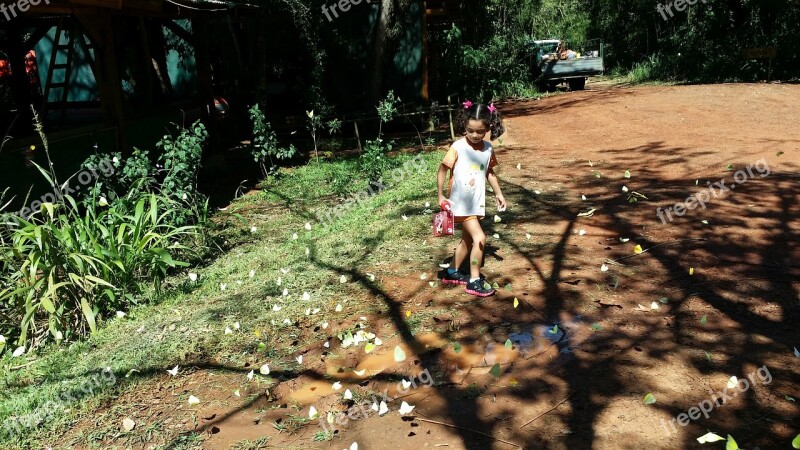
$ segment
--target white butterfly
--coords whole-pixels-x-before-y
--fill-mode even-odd
[[[602,264],[601,267],[601,272],[606,272],[610,269],[609,268],[606,264]]]
[[[412,384],[411,381],[408,381],[404,379],[400,381],[402,385],[404,390],[407,390],[411,385]]]
[[[353,442],[350,447],[349,450],[358,450],[358,444],[355,442]],[[344,449],[342,450],[346,450],[348,449]]]
[[[310,294],[309,294],[306,292],[305,291],[302,297],[302,300],[306,301],[310,300]]]
[[[297,233],[293,233],[292,238],[293,240],[297,240],[298,239],[298,235]]]
[[[277,280],[277,286],[281,286],[282,284],[282,277],[279,276]]]
[[[659,303],[654,301],[654,302],[651,303],[651,310],[659,310],[660,308]]]
[[[117,318],[124,318],[126,315],[126,313],[122,311],[117,311],[116,314]]]
[[[381,416],[385,414],[388,413],[389,410],[387,405],[385,401],[381,401],[378,412],[380,417]]]
[[[403,401],[399,410],[400,414],[403,415],[410,414],[413,410],[415,407],[408,404],[407,402]]]
[[[584,201],[588,200],[586,199],[588,198],[584,195],[581,195],[581,199]]]
[[[252,369],[246,376],[248,380],[252,380],[254,376],[254,372]]]
[[[272,309],[275,312],[277,312],[281,310],[282,308],[279,304],[275,304]]]
[[[310,231],[312,228],[311,224],[307,222],[305,225],[305,229]]]
[[[179,370],[179,366],[177,365],[172,369],[166,371],[173,377],[177,375]]]
[[[250,270],[249,275],[250,278],[253,278],[255,274],[255,270]]]
[[[333,390],[336,391],[340,390],[342,387],[342,386],[341,382],[337,382],[339,381],[335,382],[332,385]]]
[[[336,313],[337,312],[341,312],[343,309],[343,308],[341,304],[337,304],[335,308]]]
[[[328,322],[323,322],[322,325],[321,325],[323,329],[327,329],[329,325]],[[317,311],[318,313],[318,310]]]
[[[366,369],[363,369],[359,371],[354,370],[354,372],[357,376],[361,377],[362,376],[366,373]]]
[[[220,284],[220,289],[221,291],[225,291],[227,287],[227,284],[223,283]]]
[[[327,340],[323,345],[323,347],[328,348],[330,347],[330,344]]]
[[[252,226],[250,230],[252,234],[253,233],[256,233],[257,231],[257,227],[253,226]]]
[[[239,330],[241,327],[239,322],[235,322],[234,325],[234,329]]]
[[[404,221],[407,221],[408,220],[408,216],[404,214],[401,216]]]
[[[195,282],[197,280],[198,276],[196,273],[191,273],[191,271],[188,275],[190,281]]]
[[[578,231],[580,236],[583,236],[587,233],[586,230],[582,229]]]
[[[309,418],[311,419],[315,419],[318,415],[318,413],[315,407],[313,406],[311,406],[309,410]]]
[[[298,364],[302,364],[303,359],[303,355],[299,355],[296,359],[298,363]]]
[[[406,359],[406,355],[404,351],[398,346],[396,346],[394,350],[394,358],[395,362],[401,362],[405,360]]]
[[[348,400],[352,399],[352,392],[348,389],[346,389],[343,395],[344,399],[348,399]]]
[[[288,296],[289,292],[287,288],[284,288],[284,289],[282,293],[283,297]]]
[[[726,439],[712,432],[709,432],[704,435],[700,437],[697,438],[697,441],[702,444],[703,443],[707,443],[725,440]]]
[[[234,391],[234,395],[238,397],[240,397],[241,396],[240,391],[241,390],[236,389],[238,390]]]
[[[383,345],[382,344],[382,340],[380,338],[376,337],[374,340],[374,344],[377,346]]]
[[[260,373],[264,375],[268,375],[270,373],[270,369],[268,365],[269,364],[263,364],[260,369]]]
[[[422,280],[426,280],[428,278],[428,274],[427,273],[423,273],[420,275],[420,279]]]
[[[200,400],[196,397],[194,395],[190,395],[188,399],[188,404],[191,405],[199,404],[200,402]]]
[[[5,344],[6,340],[4,336],[0,335],[0,344]]]
[[[738,380],[736,376],[732,376],[728,381],[726,386],[727,386],[728,389],[732,389],[736,387],[738,384]]]
[[[625,193],[629,192],[629,188],[627,186],[623,186],[622,188],[622,192],[626,192]]]
[[[233,331],[228,327],[227,326],[224,332],[225,335],[233,334]]]

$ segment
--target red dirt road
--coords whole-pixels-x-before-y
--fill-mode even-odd
[[[201,448],[224,449],[242,440],[270,436],[270,448],[347,448],[356,441],[361,449],[652,449],[703,448],[695,439],[711,430],[721,436],[732,435],[742,448],[788,448],[800,429],[800,400],[800,359],[792,353],[800,344],[800,248],[800,129],[800,85],[752,84],[618,88],[589,84],[586,91],[501,106],[508,131],[498,151],[500,182],[510,206],[500,222],[484,221],[489,250],[483,272],[502,287],[494,298],[475,300],[463,294],[463,288],[430,287],[418,274],[431,273],[451,254],[457,239],[434,240],[434,261],[398,262],[376,274],[389,313],[369,319],[369,330],[388,338],[369,356],[360,348],[340,350],[338,338],[330,341],[335,358],[327,358],[321,342],[305,354],[305,369],[343,381],[344,388],[406,396],[389,404],[390,412],[381,418],[374,413],[335,427],[337,437],[324,443],[311,440],[321,428],[313,422],[293,434],[277,432],[271,424],[291,413],[306,417],[311,404],[319,410],[345,409],[327,380],[304,375],[280,385],[269,396],[249,406],[225,393],[230,409],[200,412],[200,430],[209,431]],[[208,398],[239,384],[241,376],[198,372],[184,381]],[[428,370],[435,382],[397,394],[398,381]],[[435,308],[449,312],[424,319],[427,332],[413,335],[406,321]],[[674,206],[692,196],[707,200],[678,216]],[[415,406],[411,419],[396,412],[403,400]],[[395,364],[393,348],[401,344],[409,358]],[[671,220],[661,221],[656,208],[671,208]],[[657,401],[646,406],[642,398],[650,392]],[[349,369],[368,369],[362,379]],[[726,391],[725,404],[712,403]],[[733,375],[739,383],[724,391]],[[704,447],[723,448],[722,441]]]

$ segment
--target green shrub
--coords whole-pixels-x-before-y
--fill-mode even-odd
[[[364,152],[359,161],[359,172],[366,177],[368,181],[377,181],[392,167],[387,152],[391,151],[393,147],[391,143],[385,143],[379,138],[373,141],[366,141]]]
[[[392,143],[384,143],[382,138],[383,124],[390,122],[397,112],[396,105],[400,102],[400,98],[395,96],[394,91],[389,91],[385,99],[379,103],[376,108],[379,116],[379,129],[377,139],[366,141],[364,151],[359,160],[359,170],[360,174],[367,178],[367,181],[377,181],[392,167],[387,154],[393,149]]]
[[[128,211],[123,202],[109,204],[103,199],[81,205],[72,197],[66,194],[60,204],[46,203],[28,219],[12,216],[9,223],[0,227],[0,275],[3,279],[3,286],[0,290],[0,304],[6,305],[4,322],[17,321],[18,345],[24,345],[33,337],[35,344],[47,339],[47,333],[52,339],[61,340],[95,330],[99,316],[107,317],[135,302],[143,282],[152,282],[157,289],[170,268],[188,265],[172,257],[188,248],[180,242],[196,233],[195,227],[177,227],[169,223],[169,211],[178,207],[172,199],[154,194],[145,194],[136,199],[132,211]]]
[[[203,145],[208,136],[205,126],[198,120],[189,128],[181,128],[177,136],[165,135],[156,145],[162,152],[158,161],[163,165],[164,177],[161,186],[163,192],[168,192],[170,196],[182,199],[186,199],[197,195],[197,178],[201,163]]]
[[[253,137],[251,149],[251,153],[261,169],[262,175],[266,179],[270,174],[274,174],[277,168],[273,158],[280,160],[290,159],[295,156],[296,152],[295,146],[291,145],[287,148],[278,146],[277,135],[271,128],[270,124],[265,121],[265,116],[256,103],[249,111],[250,118],[253,123]],[[269,160],[269,166],[267,166],[267,160]]]

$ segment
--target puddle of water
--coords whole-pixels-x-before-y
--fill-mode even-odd
[[[304,405],[313,403],[319,399],[334,392],[331,383],[324,381],[313,381],[291,392],[288,399],[291,402],[296,402]]]

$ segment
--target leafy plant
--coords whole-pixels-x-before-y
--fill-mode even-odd
[[[330,135],[338,132],[341,130],[342,122],[338,119],[333,119],[323,124],[323,118],[312,110],[306,112],[308,119],[307,127],[311,133],[314,147],[315,158],[318,162],[318,130],[324,127],[327,128]]]
[[[181,128],[177,136],[165,135],[156,145],[162,152],[158,160],[163,166],[165,176],[161,184],[162,190],[172,196],[184,200],[197,195],[197,178],[201,163],[203,145],[208,136],[205,126],[198,120],[189,128]]]
[[[280,160],[291,159],[297,153],[295,148],[292,144],[287,148],[278,146],[276,133],[272,130],[270,124],[265,120],[265,116],[257,104],[250,108],[250,118],[253,124],[253,137],[251,153],[261,169],[262,175],[265,178],[274,173],[277,169],[273,158]],[[267,160],[269,160],[269,166],[267,166]]]
[[[361,156],[359,160],[359,172],[370,180],[378,180],[392,167],[387,154],[393,149],[392,143],[385,143],[382,137],[383,125],[391,120],[397,112],[396,104],[401,100],[395,96],[394,91],[389,91],[386,98],[378,104],[376,108],[379,116],[379,129],[377,138],[374,140],[368,140],[365,144],[365,152]]]
[[[97,329],[98,316],[115,313],[135,302],[135,295],[141,291],[139,283],[147,281],[158,287],[170,268],[188,265],[174,259],[172,255],[187,248],[179,242],[196,231],[193,227],[176,227],[168,224],[168,211],[175,206],[169,198],[149,193],[136,200],[133,215],[102,202],[80,206],[72,196],[64,196],[64,204],[46,203],[28,219],[13,217],[11,225],[0,230],[0,259],[5,269],[4,286],[0,291],[0,303],[12,304],[19,322],[18,345],[25,345],[31,335],[36,341],[44,340],[46,331],[56,340],[66,339],[70,334],[81,335]],[[49,175],[39,166],[40,171],[49,179]]]

